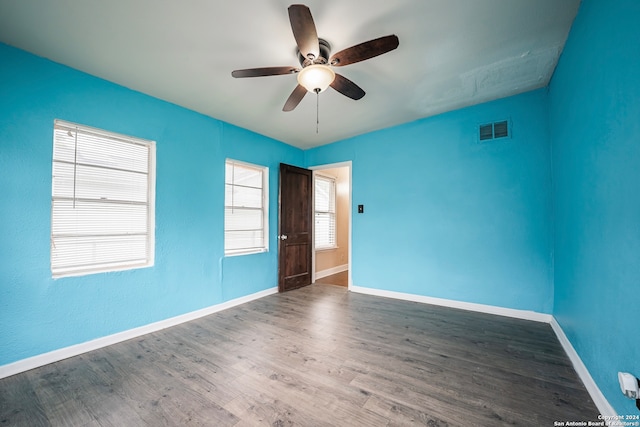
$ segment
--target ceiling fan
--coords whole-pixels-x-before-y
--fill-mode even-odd
[[[347,78],[334,72],[331,67],[339,67],[363,61],[388,52],[397,48],[400,42],[396,35],[390,35],[367,41],[340,51],[330,56],[331,47],[326,40],[318,38],[315,25],[309,7],[299,4],[295,4],[288,8],[289,18],[298,49],[298,55],[301,68],[288,66],[255,68],[236,70],[232,71],[232,76],[236,78],[256,77],[291,74],[297,74],[298,84],[285,103],[282,111],[292,111],[301,101],[307,92],[319,94],[329,87],[352,99],[357,100],[361,99],[365,94],[364,90]]]

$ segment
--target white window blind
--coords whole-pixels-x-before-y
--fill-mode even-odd
[[[315,174],[315,249],[327,249],[336,247],[336,206],[335,179],[333,178]]]
[[[153,265],[154,259],[154,199],[155,177],[155,143],[57,120],[54,124],[52,191],[51,237],[51,266],[53,277],[60,277],[143,267]]]
[[[268,250],[268,168],[231,160],[227,160],[225,174],[225,254],[230,255],[263,252]]]

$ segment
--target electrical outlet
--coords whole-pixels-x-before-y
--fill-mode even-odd
[[[638,379],[630,373],[619,372],[618,377],[622,393],[627,397],[631,399],[640,399],[640,388],[638,384]]]

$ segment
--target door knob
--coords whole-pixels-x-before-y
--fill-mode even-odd
[[[281,235],[277,237],[281,240],[286,240],[288,238],[287,235]]]

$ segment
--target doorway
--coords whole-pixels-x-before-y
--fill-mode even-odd
[[[312,167],[314,184],[313,207],[314,205],[312,267],[312,283],[319,283],[351,287],[351,246],[352,225],[351,204],[351,161]]]

